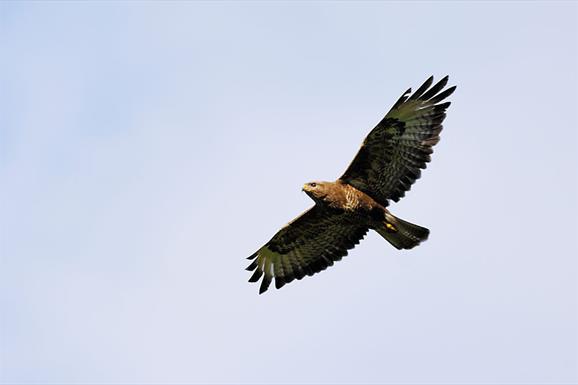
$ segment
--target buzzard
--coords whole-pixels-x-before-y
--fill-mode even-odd
[[[371,229],[377,232],[397,249],[411,249],[427,239],[429,230],[396,217],[386,209],[390,201],[398,202],[411,187],[429,161],[433,146],[438,143],[443,121],[451,102],[442,102],[455,91],[455,86],[444,89],[448,82],[448,75],[432,86],[434,77],[429,78],[411,95],[411,87],[402,95],[385,116],[367,136],[357,154],[343,175],[334,182],[315,181],[304,185],[303,190],[316,204],[277,232],[273,238],[248,258],[253,261],[246,269],[254,272],[248,282],[256,282],[262,277],[259,293],[265,292],[274,278],[277,290],[294,280],[320,272],[346,255],[366,234]]]

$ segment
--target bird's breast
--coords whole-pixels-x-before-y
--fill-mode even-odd
[[[357,210],[361,209],[365,210],[370,211],[378,209],[383,210],[384,208],[377,202],[368,195],[352,186],[347,185],[346,192],[346,200],[349,201],[349,206]]]
[[[344,192],[345,197],[344,202],[344,208],[347,210],[356,210],[361,206],[362,202],[358,193],[353,189],[346,188]]]

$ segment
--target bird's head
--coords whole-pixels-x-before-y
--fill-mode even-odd
[[[318,202],[322,201],[328,194],[327,186],[328,188],[328,182],[315,181],[304,184],[302,190],[315,201]]]

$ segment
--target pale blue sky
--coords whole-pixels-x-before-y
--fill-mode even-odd
[[[7,2],[0,2],[0,383],[360,383],[545,384],[578,382],[577,245],[578,11],[577,2],[377,3]],[[300,190],[303,181],[338,178],[369,131],[405,89],[418,86],[430,75],[447,75],[458,87],[430,167],[402,201],[390,207],[396,215],[432,229],[429,241],[410,252],[398,252],[376,234],[370,234],[349,256],[328,271],[259,296],[256,285],[247,283],[246,259],[284,224],[312,204]]]

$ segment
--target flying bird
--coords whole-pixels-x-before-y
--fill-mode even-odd
[[[334,182],[316,181],[305,184],[302,189],[316,204],[278,231],[273,238],[248,258],[253,261],[246,269],[254,272],[248,282],[257,282],[262,277],[259,293],[266,292],[274,277],[277,290],[291,282],[324,270],[335,262],[341,260],[370,230],[374,230],[397,249],[411,249],[427,239],[430,230],[396,217],[387,208],[390,201],[398,202],[417,180],[429,161],[433,146],[438,143],[443,121],[451,102],[442,102],[454,92],[455,85],[444,90],[448,82],[448,75],[433,85],[433,75],[412,94],[410,87],[397,101],[390,110],[365,139],[360,149],[343,175]]]

